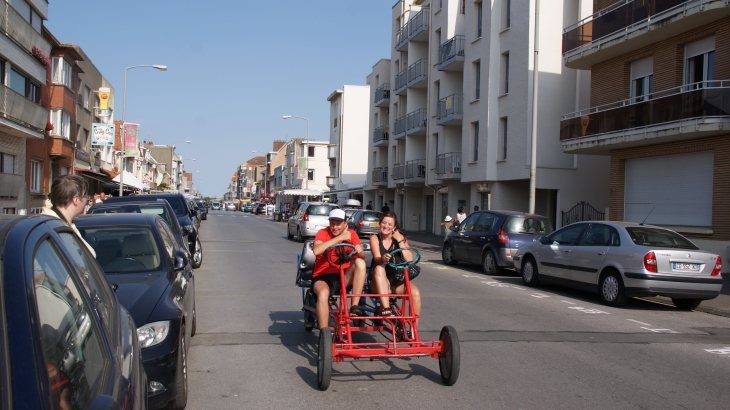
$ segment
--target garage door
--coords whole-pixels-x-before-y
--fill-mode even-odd
[[[625,165],[625,190],[624,217],[625,221],[642,222],[649,214],[646,224],[706,227],[710,227],[712,222],[712,190],[714,159],[714,151],[702,151],[692,153],[626,160]]]

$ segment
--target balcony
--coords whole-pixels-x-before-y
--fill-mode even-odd
[[[396,95],[404,95],[406,91],[408,83],[408,70],[407,68],[402,71],[396,74],[395,79],[395,87],[394,91]]]
[[[4,173],[0,173],[0,198],[18,198],[20,191],[24,189],[24,177],[23,175]]]
[[[394,139],[399,139],[405,137],[406,133],[406,120],[407,116],[403,116],[398,118],[397,118],[394,123]]]
[[[372,170],[372,182],[374,186],[387,186],[388,182],[388,172],[387,167],[383,168],[384,167],[377,167]]]
[[[679,33],[703,26],[710,22],[730,15],[730,8],[725,0],[621,0],[564,29],[562,49],[565,65],[570,68],[579,69],[589,69],[594,64],[666,39]]]
[[[408,28],[408,41],[428,41],[428,33],[430,13],[430,8],[423,8],[412,17],[407,24]]]
[[[406,119],[406,135],[425,135],[427,130],[427,110],[422,108],[407,114]]]
[[[394,180],[403,180],[405,176],[405,163],[395,163],[393,166],[393,174],[392,176]]]
[[[418,159],[404,162],[404,178],[406,183],[421,183],[425,182],[426,172],[426,159]]]
[[[387,146],[389,142],[389,138],[388,127],[387,125],[382,125],[374,129],[373,134],[373,146],[376,147],[383,146]]]
[[[327,147],[327,158],[330,159],[336,159],[338,156],[338,146],[336,145],[332,145]]]
[[[51,46],[46,39],[31,26],[20,13],[17,12],[13,7],[9,6],[10,2],[3,2],[0,6],[0,30],[10,36],[17,43],[23,47],[26,51],[30,52],[35,45],[45,55],[50,56],[51,52]]]
[[[436,125],[458,125],[462,124],[463,116],[463,93],[456,93],[439,100],[437,106],[437,116]]]
[[[49,154],[51,157],[64,158],[74,158],[74,146],[73,142],[63,137],[51,137],[51,145],[49,150]]]
[[[407,80],[408,88],[427,88],[428,72],[428,63],[426,57],[417,61],[413,64],[408,67],[407,72]]]
[[[390,83],[385,83],[379,87],[375,90],[375,94],[374,103],[375,107],[388,107],[390,100]]]
[[[647,96],[633,98],[564,115],[560,125],[560,137],[564,152],[587,154],[610,154],[610,150],[715,136],[724,133],[730,126],[730,80],[695,83],[653,93]]]
[[[395,47],[395,51],[403,51],[408,43],[408,23],[407,23],[396,32]]]
[[[436,157],[436,178],[442,180],[457,179],[461,179],[461,152],[450,152],[452,153],[438,154]]]
[[[336,177],[332,176],[327,176],[326,179],[326,185],[329,187],[335,187],[335,181]]]
[[[447,41],[439,47],[439,57],[438,70],[443,71],[463,71],[463,68],[465,57],[464,53],[465,39],[464,35],[457,35]]]
[[[43,133],[49,117],[49,111],[16,92],[4,85],[0,85],[0,116],[1,116],[13,122],[28,128],[33,131]],[[22,137],[27,137],[27,134],[23,135],[17,135],[11,131],[7,131],[2,127],[3,131]]]

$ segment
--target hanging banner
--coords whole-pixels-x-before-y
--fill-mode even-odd
[[[164,178],[164,174],[162,173],[158,173],[157,175],[156,182],[155,180],[157,186],[163,183]]]
[[[114,125],[112,124],[92,123],[92,140],[91,144],[97,146],[114,146]]]
[[[138,134],[139,124],[125,123],[124,126],[124,156],[139,156],[138,143]]]
[[[298,177],[299,179],[303,179],[307,177],[307,158],[305,157],[300,157],[299,160],[298,173]]]

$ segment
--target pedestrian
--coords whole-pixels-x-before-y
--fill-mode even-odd
[[[73,222],[76,217],[84,213],[85,207],[89,201],[88,188],[88,182],[83,178],[77,175],[64,175],[53,181],[48,199],[42,213],[51,216],[61,219],[67,226],[71,227],[80,241],[85,244],[92,255],[96,257],[95,251],[83,238]]]
[[[94,195],[94,203],[101,203],[102,201],[100,197],[100,193],[99,195],[98,193]]]
[[[381,213],[385,214],[391,211],[390,210],[390,209],[387,203],[388,202],[386,202],[381,209]]]
[[[446,237],[451,230],[451,228],[453,225],[451,216],[447,215],[442,223],[440,223],[440,226],[444,226],[444,236]]]
[[[474,208],[474,212],[480,211],[479,210],[479,206],[476,206],[475,204]]]
[[[371,210],[373,209],[372,205],[372,201],[369,201],[368,205],[366,206],[366,210]]]
[[[464,207],[460,205],[457,209],[457,214],[453,217],[453,221],[454,227],[458,227],[466,218],[466,214],[464,211]]]

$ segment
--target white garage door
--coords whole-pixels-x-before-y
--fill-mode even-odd
[[[625,165],[625,192],[624,217],[625,221],[642,222],[649,214],[646,224],[682,226],[711,227],[712,222],[712,188],[714,161],[714,151],[702,151],[692,153],[626,160]]]

